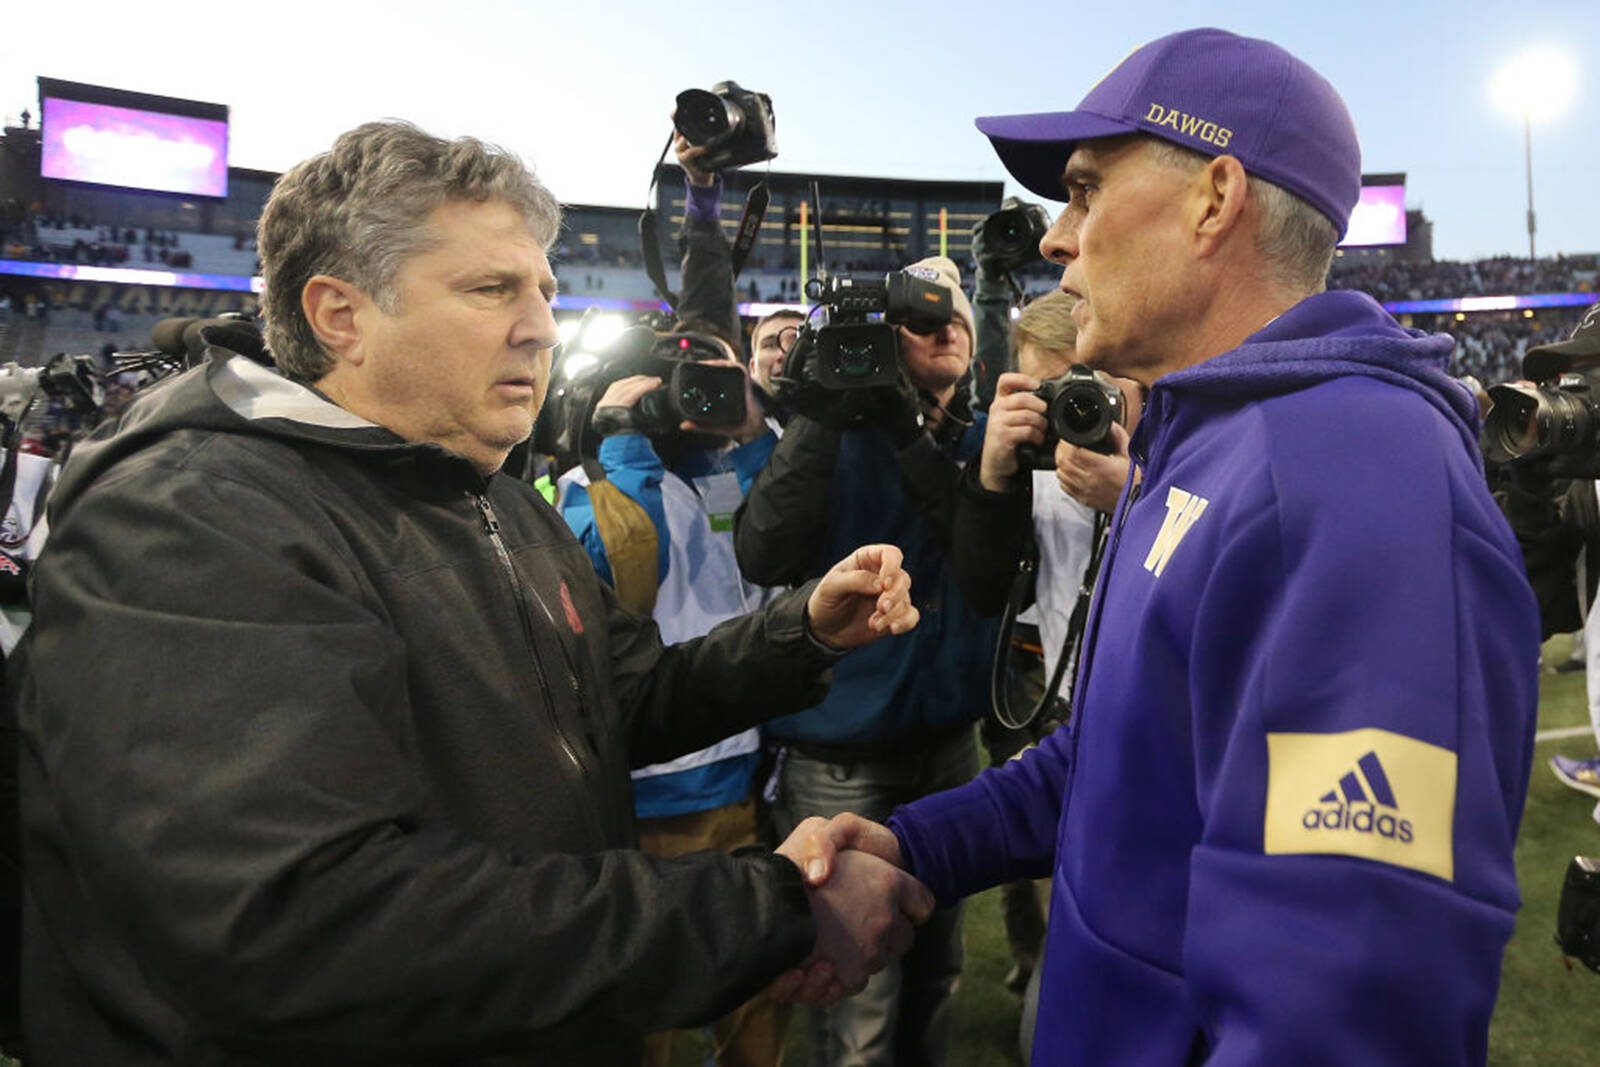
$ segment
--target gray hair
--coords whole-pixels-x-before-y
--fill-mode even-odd
[[[367,123],[341,135],[329,150],[295,166],[277,180],[258,225],[258,244],[265,282],[262,306],[267,343],[279,367],[288,375],[312,382],[324,377],[335,365],[307,321],[300,305],[304,286],[319,273],[345,280],[366,293],[386,314],[398,311],[399,296],[395,281],[403,262],[437,242],[426,222],[436,208],[449,201],[504,202],[522,215],[535,239],[548,248],[558,236],[561,209],[556,199],[514,154],[467,136],[451,141],[432,136],[406,121]]]
[[[1260,207],[1260,222],[1257,235],[1257,250],[1270,265],[1276,281],[1298,293],[1309,294],[1324,290],[1339,237],[1335,224],[1319,210],[1297,195],[1272,182],[1250,175],[1248,179],[1248,193]],[[1213,157],[1148,134],[1145,138],[1158,162],[1181,170],[1192,171],[1204,166]]]

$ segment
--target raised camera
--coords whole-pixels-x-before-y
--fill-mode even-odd
[[[999,272],[1014,271],[1041,260],[1039,245],[1049,228],[1049,217],[1040,205],[1012,197],[1005,200],[1001,209],[991,214],[979,224],[986,265]]]
[[[674,118],[675,127],[691,144],[707,149],[694,165],[708,171],[717,171],[772,159],[776,156],[775,121],[769,95],[746,90],[730,79],[714,85],[711,90],[690,89],[677,94]]]

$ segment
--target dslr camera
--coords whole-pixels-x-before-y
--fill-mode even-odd
[[[784,364],[784,376],[776,379],[779,402],[800,408],[821,394],[841,394],[874,387],[897,385],[901,375],[897,326],[924,335],[933,333],[951,321],[953,310],[948,289],[903,270],[880,276],[837,275],[827,279],[813,279],[805,286],[808,297],[824,307],[825,323],[819,326],[808,319],[800,330]]]
[[[719,171],[775,158],[777,151],[775,140],[775,122],[769,95],[745,90],[733,80],[716,83],[711,90],[690,89],[677,94],[674,126],[691,144],[708,150],[695,164],[708,171]]]
[[[643,325],[626,329],[602,356],[603,363],[593,389],[596,400],[612,382],[629,375],[648,375],[661,378],[664,384],[641,397],[633,407],[609,406],[595,408],[592,418],[594,428],[603,436],[621,432],[637,432],[654,436],[678,433],[684,420],[710,426],[737,425],[745,421],[745,373],[740,367],[706,362],[727,359],[727,354],[713,338],[692,332],[658,333]]]
[[[1110,430],[1113,423],[1125,424],[1126,413],[1123,393],[1117,386],[1100,377],[1088,366],[1076,363],[1060,376],[1043,381],[1033,394],[1045,402],[1047,428],[1044,442],[1041,446],[1023,445],[1018,448],[1019,463],[1025,468],[1048,469],[1055,467],[1054,454],[1058,440],[1104,454],[1112,454],[1114,447]]]
[[[1600,366],[1565,372],[1551,379],[1534,385],[1507,383],[1491,386],[1487,393],[1493,405],[1484,420],[1482,446],[1487,460],[1497,463],[1515,463],[1547,458],[1553,473],[1568,477],[1600,478]]]
[[[975,228],[982,255],[981,265],[996,273],[1009,273],[1041,260],[1039,245],[1049,228],[1051,220],[1041,205],[1009,196],[1002,203],[1002,207],[979,222]]]
[[[1492,407],[1484,417],[1481,446],[1487,460],[1493,463],[1529,464],[1542,461],[1543,472],[1553,477],[1600,478],[1600,303],[1590,307],[1569,340],[1533,347],[1524,355],[1523,373],[1536,384],[1506,383],[1491,387],[1487,394]]]

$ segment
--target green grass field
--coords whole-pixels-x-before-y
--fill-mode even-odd
[[[1561,786],[1544,764],[1553,753],[1594,756],[1594,740],[1587,736],[1538,743],[1517,851],[1517,867],[1524,904],[1505,958],[1500,997],[1491,1028],[1489,1062],[1496,1067],[1563,1067],[1600,1061],[1600,977],[1579,967],[1569,973],[1553,940],[1557,900],[1567,864],[1574,854],[1600,854],[1600,827],[1589,816],[1595,800]],[[963,1067],[1009,1067],[1018,1063],[1016,1031],[1021,1005],[1001,984],[1010,963],[1001,926],[998,890],[971,898],[966,923],[966,967],[957,995],[954,1045],[949,1063]],[[1583,674],[1543,674],[1539,730],[1588,725]],[[674,1048],[673,1067],[694,1067],[705,1062],[705,1046],[691,1037]],[[799,1020],[791,1030],[789,1066],[805,1067]],[[1567,654],[1567,638],[1558,635],[1547,645],[1546,654],[1551,663]]]

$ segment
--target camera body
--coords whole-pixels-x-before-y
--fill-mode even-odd
[[[1003,202],[1002,207],[978,223],[977,230],[981,240],[983,265],[998,273],[1008,273],[1042,260],[1039,247],[1050,225],[1050,220],[1042,205],[1010,197]]]
[[[1018,448],[1018,457],[1023,466],[1038,469],[1053,469],[1056,443],[1062,441],[1104,454],[1112,454],[1114,447],[1110,430],[1113,423],[1125,423],[1126,407],[1122,392],[1116,385],[1104,380],[1086,365],[1074,364],[1060,376],[1043,381],[1033,394],[1045,402],[1047,429],[1044,443],[1036,448],[1027,444]]]
[[[1558,906],[1556,941],[1564,955],[1578,960],[1591,970],[1600,972],[1600,858],[1577,856],[1569,863]]]
[[[807,319],[784,362],[784,376],[776,380],[779,401],[798,408],[822,394],[840,394],[899,383],[901,373],[897,327],[902,326],[915,333],[931,334],[950,322],[953,314],[950,292],[940,285],[902,270],[884,275],[839,275],[807,282],[806,295],[826,308],[826,323],[819,326]]]
[[[715,84],[710,90],[690,89],[677,94],[674,121],[676,128],[691,144],[708,150],[695,163],[706,171],[719,171],[771,159],[776,156],[775,123],[770,97],[766,94],[749,91],[730,80]]]

